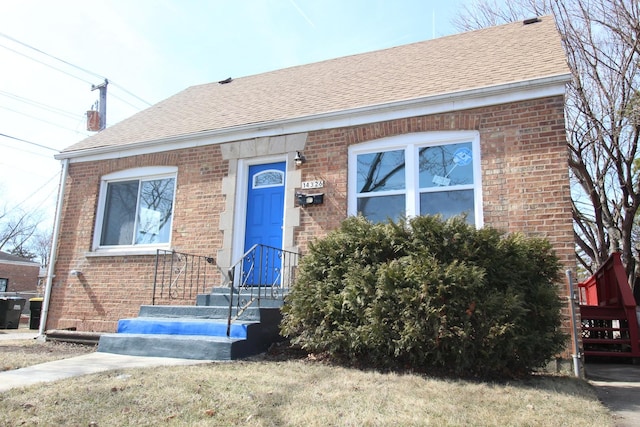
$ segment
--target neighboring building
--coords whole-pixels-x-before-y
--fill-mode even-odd
[[[15,293],[36,296],[39,280],[40,264],[30,260],[3,252],[0,252],[0,293]]]
[[[117,319],[136,316],[140,305],[151,301],[156,249],[169,249],[214,257],[222,272],[240,258],[248,245],[258,241],[304,254],[310,241],[335,229],[345,217],[359,213],[376,220],[403,215],[467,213],[472,224],[548,237],[566,268],[575,267],[564,114],[564,92],[570,75],[553,18],[547,16],[528,24],[520,22],[398,47],[192,87],[62,151],[56,158],[62,160],[66,170],[58,242],[46,329],[76,328],[80,331],[115,331]],[[322,193],[322,204],[300,207],[299,194]],[[252,220],[269,218],[261,225]]]

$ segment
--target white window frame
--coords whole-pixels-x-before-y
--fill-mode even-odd
[[[420,211],[420,199],[419,174],[417,169],[419,152],[419,148],[430,146],[437,146],[458,143],[471,142],[473,156],[472,160],[473,174],[473,185],[458,186],[454,189],[474,189],[474,208],[475,228],[483,228],[482,190],[481,173],[480,140],[478,131],[435,131],[406,134],[384,138],[350,146],[349,150],[348,171],[348,214],[352,216],[357,215],[357,155],[394,150],[405,150],[405,189],[400,191],[393,191],[394,194],[405,194],[405,212],[407,219],[419,215]],[[393,192],[381,192],[375,194],[380,196],[389,194]]]
[[[103,255],[107,256],[137,254],[152,254],[156,252],[156,249],[169,249],[171,246],[171,241],[177,183],[177,174],[178,168],[171,166],[158,166],[154,167],[146,167],[134,168],[116,172],[102,176],[100,186],[98,203],[95,222],[92,249],[92,253],[86,254],[89,256],[96,256]],[[174,202],[172,208],[171,222],[169,225],[169,241],[165,243],[118,245],[100,246],[101,241],[106,202],[108,184],[121,181],[138,180],[143,181],[157,179],[166,179],[168,178],[174,178]]]

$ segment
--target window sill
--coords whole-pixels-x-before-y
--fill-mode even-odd
[[[171,249],[168,247],[155,247],[151,248],[136,248],[98,249],[94,251],[88,252],[84,254],[86,258],[101,257],[111,257],[134,256],[145,256],[156,255],[158,249],[169,250]]]

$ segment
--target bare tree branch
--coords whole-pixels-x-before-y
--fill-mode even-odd
[[[477,0],[468,6],[464,6],[453,21],[458,30],[465,31],[551,13],[555,16],[572,74],[572,81],[567,90],[566,103],[567,138],[569,152],[569,167],[572,179],[572,202],[577,256],[581,265],[591,272],[601,265],[612,251],[620,249],[630,280],[639,261],[636,247],[640,248],[640,230],[636,215],[640,206],[640,188],[638,150],[640,131],[640,4],[635,0],[512,0],[506,2],[491,0]]]

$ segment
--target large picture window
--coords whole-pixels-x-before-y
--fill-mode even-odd
[[[162,245],[170,242],[176,180],[175,168],[140,168],[121,172],[103,177],[98,219],[96,226],[97,247],[115,247],[145,245]]]
[[[376,222],[408,216],[440,214],[445,218],[465,213],[469,223],[481,226],[481,193],[479,163],[479,141],[477,132],[435,132],[403,135],[350,147],[349,194],[349,214],[360,214]]]

